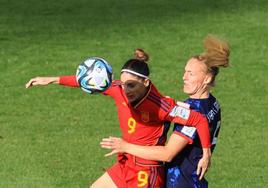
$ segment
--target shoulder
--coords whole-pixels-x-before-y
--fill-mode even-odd
[[[151,89],[149,93],[147,98],[152,101],[161,105],[162,106],[166,106],[164,107],[169,108],[175,105],[175,100],[172,98],[171,97],[162,95],[152,83],[151,88]]]
[[[174,99],[168,96],[166,96],[160,93],[158,89],[157,89],[153,83],[151,83],[151,86],[149,96],[154,96],[159,99],[169,101],[174,101]]]
[[[122,89],[121,85],[121,81],[119,80],[113,80],[112,83],[108,89],[103,92],[103,94],[108,95],[112,95],[121,91]]]

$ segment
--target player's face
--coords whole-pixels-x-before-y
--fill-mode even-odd
[[[127,98],[130,103],[135,103],[140,101],[144,96],[147,90],[146,84],[144,80],[132,74],[125,72],[124,71],[121,75],[120,79],[121,81],[122,87],[125,93]]]
[[[183,91],[191,97],[189,98],[200,98],[207,97],[208,93],[208,86],[209,80],[211,76],[207,72],[207,68],[205,64],[197,59],[193,58],[191,58],[187,63],[185,67],[185,71],[183,77]]]

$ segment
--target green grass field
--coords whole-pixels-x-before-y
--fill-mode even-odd
[[[222,127],[218,144],[214,154],[212,167],[207,175],[211,188],[262,188],[268,185],[268,157],[267,153],[268,143],[267,123],[268,103],[268,66],[267,62],[268,42],[268,2],[264,0],[249,1],[213,0],[146,0],[60,0],[56,1],[50,0],[0,0],[0,77],[1,81],[0,110],[0,188],[85,188],[98,177],[114,162],[115,158],[104,158],[105,151],[98,146],[101,138],[111,135],[120,136],[115,104],[110,98],[99,95],[90,96],[78,89],[55,86],[39,87],[26,90],[24,85],[31,77],[74,74],[78,64],[89,56],[100,56],[105,58],[112,64],[117,80],[122,65],[132,54],[135,47],[142,47],[150,53],[151,78],[162,93],[181,100],[186,97],[181,91],[181,80],[184,64],[190,56],[202,52],[202,40],[210,32],[228,40],[231,45],[231,67],[222,71],[217,80],[217,86],[212,93],[221,101],[222,111]]]

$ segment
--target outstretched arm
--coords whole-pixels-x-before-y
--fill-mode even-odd
[[[172,160],[174,156],[182,150],[188,143],[188,141],[184,138],[176,134],[172,134],[168,142],[165,146],[144,146],[132,144],[127,142],[120,138],[116,137],[114,137],[104,138],[101,143],[100,142],[102,148],[111,149],[113,150],[109,153],[105,155],[108,156],[118,153],[123,153],[125,152],[145,159],[159,161],[166,161],[168,162]]]
[[[31,79],[26,83],[25,87],[28,88],[33,86],[42,85],[55,84],[59,84],[59,78],[61,77],[36,77]]]
[[[79,87],[79,85],[76,80],[76,77],[72,75],[73,76],[69,76],[51,77],[36,77],[31,79],[26,83],[25,87],[28,88],[34,86],[41,85],[45,86],[43,85],[55,84],[59,84],[72,87]]]

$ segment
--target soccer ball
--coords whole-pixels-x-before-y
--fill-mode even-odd
[[[110,85],[112,82],[112,68],[107,61],[101,58],[97,57],[91,57],[80,64],[77,69],[76,76],[77,81],[82,89],[84,91],[91,94],[98,92],[97,93],[105,91]]]

